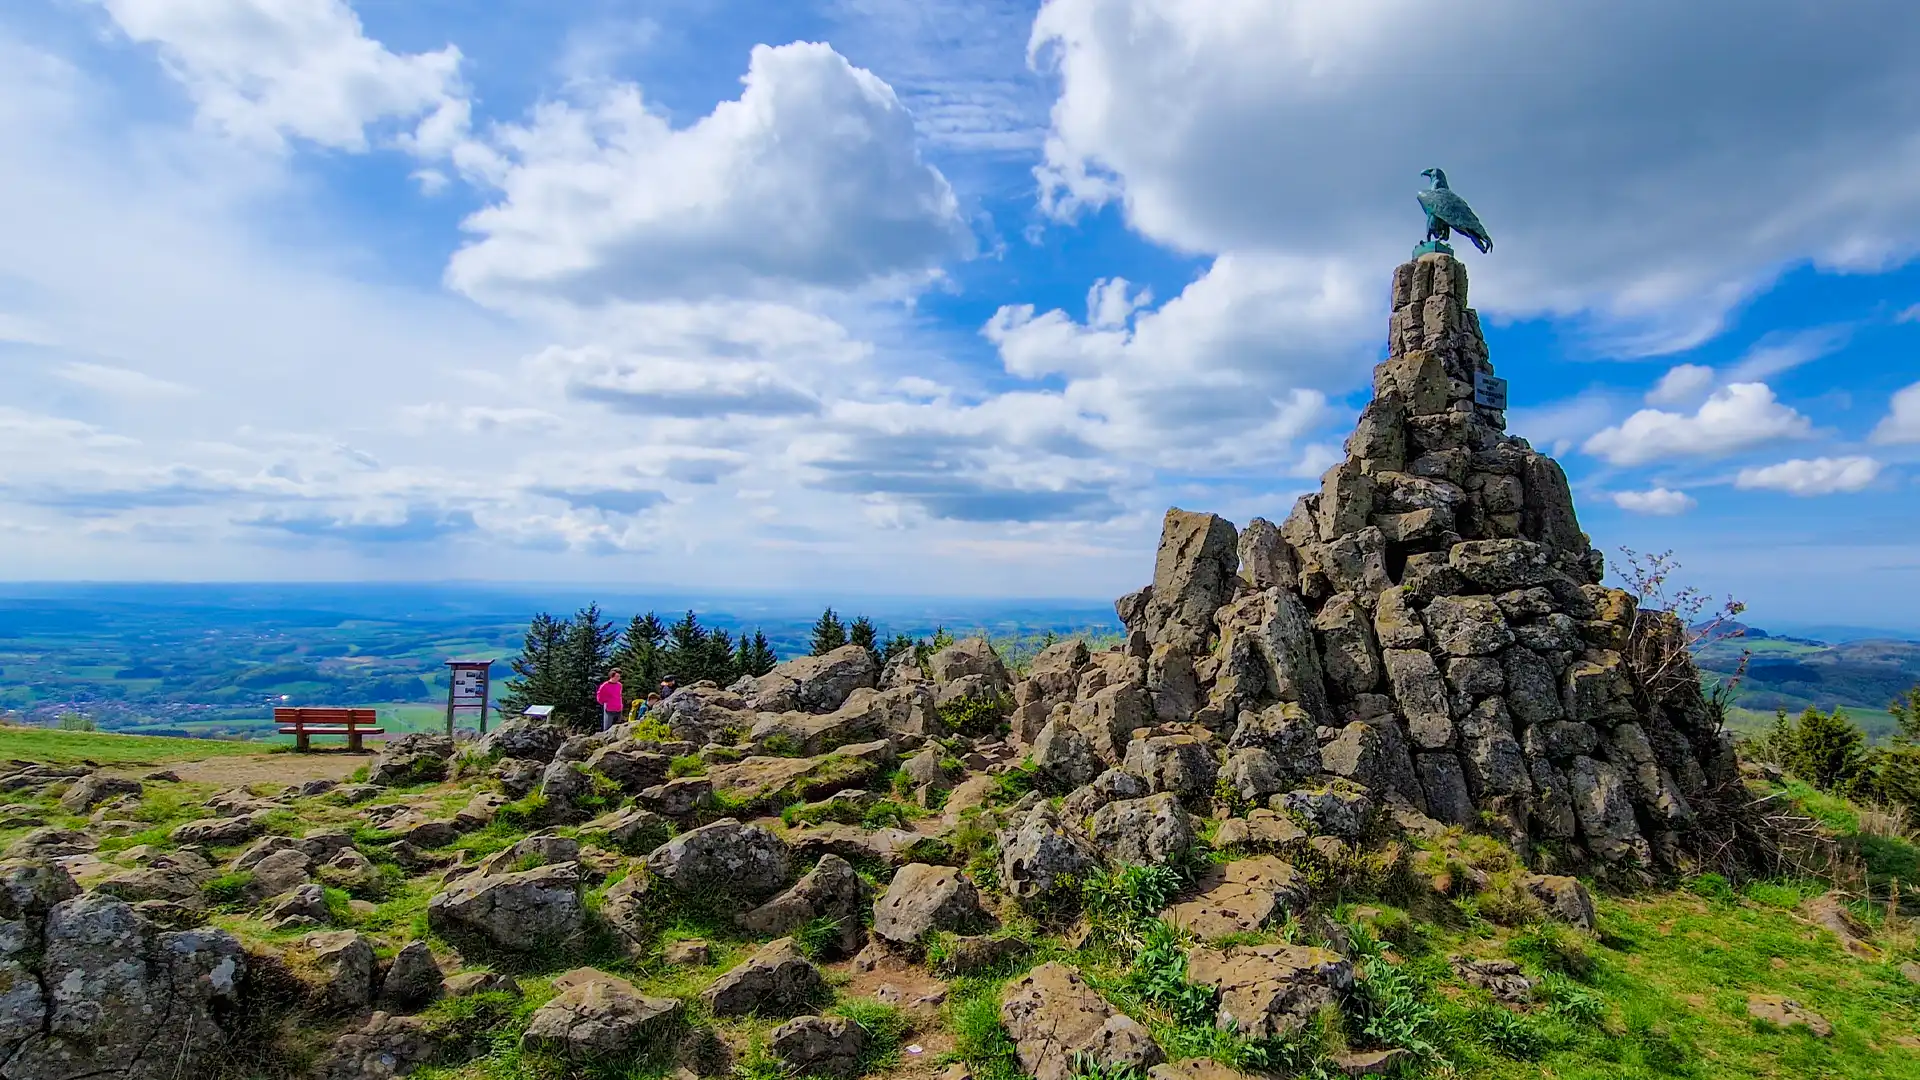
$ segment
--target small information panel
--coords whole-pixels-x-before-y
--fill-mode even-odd
[[[455,706],[480,706],[486,704],[487,694],[487,672],[483,669],[463,668],[454,670],[452,678],[452,689]]]
[[[1473,386],[1475,404],[1480,407],[1494,410],[1503,411],[1507,408],[1508,397],[1507,390],[1507,380],[1486,373],[1475,372]]]

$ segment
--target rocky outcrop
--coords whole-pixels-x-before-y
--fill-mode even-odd
[[[846,645],[819,656],[805,656],[778,664],[765,675],[743,680],[732,688],[742,699],[747,710],[757,712],[798,712],[825,713],[839,709],[856,689],[876,687],[880,673],[871,653],[859,645]]]
[[[1145,1028],[1113,1007],[1073,969],[1055,961],[1042,965],[1009,984],[1002,997],[1001,1018],[1014,1044],[1021,1068],[1036,1080],[1068,1080],[1085,1072],[1088,1065],[1101,1067],[1102,1073],[1123,1067],[1143,1071],[1166,1060],[1163,1051]]]
[[[909,946],[917,944],[934,931],[971,932],[988,919],[974,886],[955,868],[911,863],[897,871],[886,892],[874,906],[873,933],[880,938],[897,945]]]
[[[579,1061],[608,1058],[635,1053],[672,1026],[683,1006],[678,999],[646,996],[626,980],[588,967],[566,972],[553,980],[557,995],[533,1013],[520,1041],[524,1048]]]
[[[750,900],[773,894],[792,880],[791,854],[785,842],[766,829],[727,818],[679,835],[647,856],[647,871],[677,891]]]
[[[1188,950],[1188,981],[1220,991],[1217,1026],[1235,1029],[1246,1038],[1259,1039],[1278,1038],[1304,1027],[1321,1009],[1338,1005],[1341,995],[1353,985],[1353,964],[1335,952],[1317,947],[1276,944],[1236,946],[1223,950],[1201,947]]]
[[[447,936],[478,935],[493,947],[520,952],[532,952],[573,943],[584,929],[585,915],[582,880],[578,864],[570,863],[496,875],[475,874],[461,879],[428,901],[429,925]]]
[[[1445,823],[1491,822],[1523,852],[1534,839],[1603,865],[1644,865],[1663,859],[1698,818],[1693,805],[1732,774],[1730,749],[1709,718],[1683,647],[1678,673],[1655,688],[1639,683],[1633,657],[1674,644],[1682,633],[1664,613],[1639,613],[1632,595],[1602,586],[1603,560],[1580,529],[1567,480],[1556,462],[1505,431],[1505,415],[1475,400],[1475,380],[1493,371],[1460,262],[1432,253],[1394,272],[1388,357],[1374,369],[1374,391],[1338,461],[1278,527],[1257,518],[1240,531],[1216,516],[1174,509],[1166,517],[1150,585],[1115,604],[1130,639],[1110,654],[1052,658],[1046,678],[1021,689],[1018,723],[1047,774],[1075,781],[1086,774],[1085,751],[1149,777],[1155,790],[1191,797],[1205,775],[1159,735],[1129,745],[1128,736],[1149,724],[1195,722],[1227,739],[1223,778],[1237,798],[1253,802],[1329,774],[1361,786],[1377,806],[1404,806]],[[1081,673],[1070,696],[1058,672],[1077,665]]]
[[[862,917],[867,891],[851,863],[840,856],[826,853],[813,868],[789,889],[764,904],[740,916],[738,922],[742,929],[757,935],[779,937],[797,932],[819,920],[829,920],[834,928],[833,936],[824,944],[823,953],[833,957],[850,955],[857,951],[863,939]]]
[[[0,1076],[10,1080],[60,1080],[95,1076],[150,1080],[202,1074],[201,1064],[221,1052],[233,1037],[228,1025],[248,967],[240,942],[221,929],[162,931],[122,899],[100,893],[79,893],[66,873],[43,863],[0,863]]]
[[[788,1021],[773,1029],[768,1036],[768,1047],[773,1054],[794,1076],[844,1078],[856,1075],[868,1043],[867,1033],[857,1023],[838,1017],[801,1016]]]
[[[379,786],[390,786],[440,780],[447,776],[449,763],[454,751],[452,740],[443,735],[427,733],[414,733],[386,743],[369,768],[367,783]]]
[[[786,1016],[804,1011],[826,994],[826,984],[820,972],[799,952],[792,938],[781,938],[766,945],[715,981],[701,996],[716,1016],[735,1016],[753,1013],[765,1016]]]

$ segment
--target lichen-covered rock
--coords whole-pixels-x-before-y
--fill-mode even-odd
[[[646,996],[625,979],[589,968],[579,968],[555,977],[553,984],[559,994],[533,1013],[520,1040],[524,1048],[586,1062],[640,1051],[671,1026],[683,1006],[678,999]]]
[[[1428,814],[1438,821],[1449,824],[1471,824],[1475,819],[1475,809],[1466,785],[1464,769],[1455,753],[1444,751],[1418,753],[1415,757],[1416,768],[1424,795]]]
[[[1363,793],[1339,788],[1296,789],[1272,797],[1270,808],[1297,821],[1312,834],[1333,836],[1350,842],[1359,839],[1371,822],[1374,814],[1374,802]]]
[[[1191,801],[1209,798],[1214,792],[1219,766],[1213,755],[1211,744],[1191,735],[1178,734],[1135,738],[1128,745],[1123,766],[1127,771],[1146,779],[1151,791],[1170,793],[1183,800]]]
[[[1133,732],[1154,723],[1152,703],[1142,682],[1127,681],[1109,684],[1069,706],[1067,719],[1073,727],[1087,737],[1096,755],[1106,764],[1119,764]]]
[[[1162,793],[1144,798],[1114,802],[1098,810],[1089,821],[1089,832],[1093,842],[1111,862],[1122,865],[1163,865],[1183,856],[1193,847],[1196,837],[1190,818],[1172,793]]]
[[[1214,844],[1218,849],[1260,852],[1277,851],[1305,841],[1308,835],[1300,826],[1270,809],[1258,808],[1248,812],[1246,818],[1233,818],[1222,822],[1216,834]]]
[[[767,896],[785,886],[792,878],[791,854],[785,842],[759,825],[744,825],[732,818],[725,818],[675,837],[647,856],[647,869],[656,877],[679,892],[733,896],[745,900]]]
[[[1363,609],[1354,594],[1337,593],[1327,599],[1313,621],[1319,637],[1325,675],[1338,698],[1348,699],[1371,692],[1378,686],[1384,673],[1370,613]]]
[[[1450,596],[1435,598],[1423,611],[1423,619],[1430,635],[1438,647],[1451,656],[1492,656],[1514,642],[1513,634],[1497,604],[1487,596]]]
[[[60,804],[67,812],[74,814],[85,814],[99,804],[124,796],[139,797],[143,789],[138,781],[96,773],[92,773],[75,781],[61,797]]]
[[[425,1021],[417,1017],[391,1015],[385,1012],[375,1012],[364,1026],[339,1035],[314,1068],[315,1080],[386,1080],[407,1075],[417,1067],[437,1064],[444,1060],[446,1049],[441,1040],[430,1031]]]
[[[762,947],[746,960],[724,974],[703,992],[702,998],[717,1016],[735,1016],[755,1013],[765,1016],[786,1016],[804,1011],[825,995],[827,986],[820,972],[799,952],[792,938],[781,938]]]
[[[1306,779],[1321,771],[1323,764],[1314,719],[1298,703],[1281,703],[1253,711],[1243,711],[1228,742],[1229,751],[1257,747],[1269,753],[1281,779],[1289,782]]]
[[[574,942],[584,930],[585,916],[580,868],[569,863],[498,875],[472,875],[458,880],[428,901],[429,924],[438,932],[451,936],[465,934],[482,936],[493,946],[511,951],[534,952]]]
[[[1561,921],[1590,932],[1595,929],[1596,915],[1594,903],[1586,887],[1577,878],[1555,875],[1529,875],[1522,881],[1527,890],[1541,902],[1551,916]]]
[[[1073,1080],[1090,1064],[1105,1070],[1128,1068],[1142,1071],[1164,1061],[1164,1053],[1145,1028],[1115,1009],[1074,970],[1055,961],[1041,965],[1008,985],[1002,996],[1001,1018],[1012,1041],[1022,1069],[1035,1080]]]
[[[1298,587],[1298,568],[1291,551],[1277,527],[1264,518],[1254,517],[1239,534],[1238,545],[1239,577],[1248,585],[1257,590],[1279,587],[1291,590]]]
[[[445,779],[448,772],[448,764],[454,753],[452,740],[443,735],[428,733],[414,733],[386,743],[369,767],[367,782],[377,786],[393,786]]]
[[[765,675],[757,677],[743,695],[748,709],[760,712],[830,712],[841,707],[855,689],[876,687],[879,675],[878,667],[870,652],[858,645],[846,645],[819,656],[801,657],[778,664]]]
[[[1042,727],[1033,743],[1031,761],[1049,788],[1057,790],[1071,790],[1089,782],[1102,771],[1102,763],[1095,751],[1093,743],[1081,730],[1063,718],[1049,722]]]
[[[2,937],[10,947],[0,953],[0,994],[8,1008],[0,1011],[0,1027],[9,1050],[0,1072],[10,1080],[60,1080],[95,1076],[147,1080],[197,1075],[231,1041],[230,1020],[247,967],[240,943],[222,929],[161,932],[118,898],[92,892],[61,900],[37,917],[32,916]],[[37,978],[6,979],[4,967],[23,968],[31,950]],[[51,892],[31,899],[34,907]],[[55,879],[52,892],[64,891]]]
[[[999,878],[1003,891],[1019,900],[1030,901],[1073,889],[1100,865],[1099,853],[1080,831],[1063,825],[1052,809],[1042,805],[1014,819],[997,837]]]
[[[315,978],[317,996],[327,1009],[343,1012],[353,1011],[370,1004],[375,990],[376,957],[371,943],[356,930],[309,934],[301,943]]]
[[[768,1049],[794,1076],[844,1078],[857,1074],[869,1037],[860,1025],[842,1017],[801,1016],[775,1027],[768,1036]]]
[[[759,936],[777,937],[792,934],[819,920],[830,920],[836,929],[824,946],[822,951],[829,956],[846,956],[857,951],[864,937],[861,915],[866,899],[866,888],[851,864],[839,856],[827,853],[812,869],[790,888],[766,903],[740,916],[738,921],[742,929]]]
[[[537,721],[526,718],[515,718],[506,721],[482,738],[476,748],[482,753],[508,759],[522,759],[543,763],[551,761],[555,753],[568,736],[568,732],[557,724]]]
[[[1446,683],[1431,655],[1421,650],[1390,649],[1383,654],[1386,673],[1414,745],[1423,751],[1447,748],[1453,744],[1454,732]]]
[[[1192,652],[1202,652],[1214,631],[1214,612],[1231,597],[1238,564],[1237,533],[1232,524],[1216,515],[1169,509],[1165,517],[1150,594],[1142,620],[1150,643],[1177,643]]]
[[[886,892],[873,907],[873,931],[876,936],[898,945],[915,945],[933,931],[973,932],[989,919],[972,884],[956,868],[909,863],[896,872]]]
[[[630,806],[589,821],[580,829],[584,836],[602,839],[605,846],[632,854],[648,853],[667,841],[673,832],[673,823],[664,816],[642,808]]]
[[[1312,620],[1300,598],[1294,593],[1276,588],[1247,596],[1220,610],[1219,617],[1222,637],[1221,654],[1233,653],[1236,642],[1244,640],[1259,662],[1265,699],[1298,703],[1317,724],[1327,722],[1332,715]]]
[[[1262,931],[1287,912],[1304,910],[1307,898],[1306,879],[1288,863],[1274,856],[1257,856],[1209,866],[1193,886],[1198,891],[1194,898],[1171,905],[1162,915],[1163,919],[1202,940],[1214,940],[1232,935]]]
[[[960,698],[990,700],[1011,692],[1011,679],[1003,661],[985,637],[976,637],[954,643],[933,654],[928,661],[928,668],[943,702]]]
[[[175,828],[168,836],[177,844],[211,847],[218,847],[237,844],[258,835],[264,830],[264,826],[253,813],[231,817],[211,818],[188,822]]]
[[[1617,772],[1609,765],[1585,756],[1575,757],[1567,772],[1567,778],[1581,835],[1594,855],[1609,863],[1636,861],[1646,865],[1651,862],[1651,852],[1645,839],[1640,835],[1629,795]]]
[[[1063,820],[1077,822],[1085,819],[1101,808],[1115,801],[1140,798],[1152,793],[1150,786],[1146,779],[1123,768],[1112,768],[1102,772],[1091,781],[1070,793],[1062,803],[1061,816]]]
[[[429,1003],[442,994],[444,976],[425,941],[413,941],[396,953],[380,983],[380,1001],[404,1013]]]
[[[1236,946],[1223,950],[1196,946],[1187,953],[1187,980],[1220,991],[1217,1024],[1252,1039],[1279,1038],[1302,1028],[1322,1009],[1337,1005],[1342,995],[1352,986],[1354,974],[1351,961],[1327,949],[1283,944]]]
[[[1277,761],[1270,751],[1257,747],[1250,747],[1231,752],[1220,774],[1220,779],[1241,801],[1257,804],[1264,803],[1268,797],[1289,787],[1293,778],[1283,778]]]

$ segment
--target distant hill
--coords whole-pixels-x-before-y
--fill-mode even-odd
[[[1811,705],[1824,710],[1844,708],[1873,735],[1880,737],[1892,730],[1892,718],[1884,711],[1893,699],[1920,684],[1920,641],[1876,638],[1831,644],[1804,638],[1771,635],[1753,628],[1745,636],[1719,641],[1703,649],[1698,659],[1703,670],[1724,680],[1736,674],[1743,651],[1751,654],[1738,688],[1737,707],[1765,718],[1781,707],[1795,713]]]

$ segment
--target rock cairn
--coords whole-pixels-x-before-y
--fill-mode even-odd
[[[1284,774],[1338,774],[1446,823],[1491,823],[1524,851],[1540,844],[1607,863],[1669,863],[1703,793],[1733,774],[1732,750],[1711,724],[1690,662],[1655,695],[1628,661],[1651,633],[1673,633],[1670,617],[1648,613],[1636,635],[1636,598],[1601,584],[1605,561],[1580,529],[1566,477],[1556,462],[1505,431],[1504,413],[1475,405],[1474,375],[1493,371],[1460,261],[1430,253],[1394,271],[1388,358],[1374,369],[1374,392],[1338,462],[1278,527],[1258,517],[1241,530],[1211,514],[1168,511],[1151,585],[1116,602],[1132,655],[1144,660],[1143,696],[1155,722],[1193,721],[1229,737],[1228,748],[1263,748]],[[1267,764],[1227,761],[1229,778]],[[1127,735],[1095,724],[1095,742]]]

